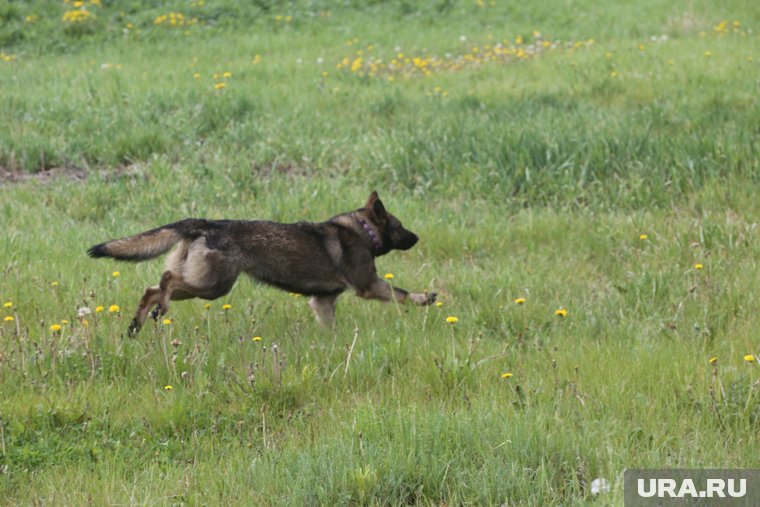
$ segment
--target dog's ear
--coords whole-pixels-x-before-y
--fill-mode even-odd
[[[373,191],[370,195],[366,205],[366,208],[370,209],[377,218],[381,219],[385,217],[387,213],[381,200],[380,200],[376,191]]]
[[[373,203],[379,199],[379,197],[377,191],[372,191],[365,206],[365,207],[370,208],[372,207]]]

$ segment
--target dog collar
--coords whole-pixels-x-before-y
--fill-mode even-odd
[[[358,222],[362,227],[369,237],[373,244],[375,250],[380,250],[381,246],[377,234],[367,222],[363,219],[359,218]]]

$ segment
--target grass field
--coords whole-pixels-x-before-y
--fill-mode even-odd
[[[11,505],[622,505],[625,468],[756,468],[760,418],[759,277],[760,12],[753,1],[531,2],[497,1],[239,3],[223,0],[117,2],[0,1],[0,422],[0,503]],[[128,264],[87,258],[88,246],[187,217],[320,221],[362,205],[372,189],[420,240],[416,248],[377,259],[378,271],[406,289],[437,291],[442,305],[420,308],[341,297],[334,331],[315,324],[304,298],[242,280],[223,300],[174,303],[167,322],[150,323],[135,340],[123,336],[142,291],[160,277],[162,262]],[[611,488],[597,496],[589,487],[599,477]]]

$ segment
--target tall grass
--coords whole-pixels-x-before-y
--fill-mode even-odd
[[[7,104],[2,111],[4,127],[0,163],[12,169],[33,171],[75,166],[129,165],[162,155],[186,164],[207,163],[208,153],[235,153],[258,167],[284,168],[308,173],[345,172],[364,179],[368,170],[377,175],[376,184],[393,184],[419,191],[452,189],[482,196],[485,190],[496,199],[515,198],[526,203],[600,202],[632,206],[667,205],[668,200],[732,173],[753,179],[758,171],[755,149],[756,62],[751,59],[757,38],[746,25],[716,33],[723,12],[697,24],[690,34],[674,34],[667,22],[636,36],[600,34],[588,27],[564,33],[560,25],[547,26],[546,41],[583,42],[583,47],[552,51],[528,61],[514,59],[505,64],[484,64],[482,70],[440,71],[429,77],[403,78],[390,82],[334,68],[344,58],[379,58],[387,63],[399,53],[409,57],[482,54],[495,44],[524,33],[526,48],[534,37],[523,27],[474,27],[470,18],[482,21],[503,11],[461,6],[467,13],[458,32],[431,19],[412,17],[407,21],[418,28],[415,40],[407,40],[404,25],[393,22],[392,7],[383,10],[388,30],[363,35],[363,18],[352,11],[313,21],[274,21],[280,14],[260,14],[255,32],[227,31],[210,23],[174,29],[144,23],[95,53],[85,41],[74,54],[35,57],[21,53],[2,75]]]

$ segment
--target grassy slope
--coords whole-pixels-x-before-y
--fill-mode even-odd
[[[9,502],[103,503],[373,503],[584,503],[590,480],[603,475],[613,483],[612,502],[622,502],[622,470],[629,467],[753,466],[757,431],[757,365],[743,364],[742,355],[757,351],[755,303],[759,251],[755,243],[757,107],[757,35],[715,35],[711,27],[724,18],[758,26],[749,2],[701,3],[685,13],[653,1],[649,9],[618,6],[592,16],[590,9],[500,4],[492,8],[459,3],[447,13],[404,14],[403,4],[334,12],[312,21],[306,9],[294,8],[291,25],[276,24],[276,12],[251,12],[253,29],[243,29],[223,17],[187,36],[160,32],[150,25],[159,8],[129,13],[143,31],[140,40],[122,39],[112,25],[125,22],[109,9],[92,38],[72,42],[55,19],[38,21],[45,38],[22,40],[5,50],[18,58],[0,66],[0,83],[8,99],[0,109],[0,161],[29,173],[50,166],[85,167],[94,172],[87,180],[4,186],[0,192],[1,299],[14,304],[1,315],[16,318],[0,327],[1,416],[5,470],[0,492]],[[444,307],[417,310],[342,297],[334,335],[315,326],[303,300],[243,281],[225,301],[178,303],[172,309],[173,325],[146,329],[137,341],[124,341],[120,335],[143,286],[159,277],[160,263],[132,265],[91,261],[82,252],[93,243],[189,215],[317,220],[358,205],[376,185],[389,208],[424,238],[416,249],[377,261],[401,287],[441,291]],[[386,82],[338,72],[334,64],[371,44],[379,55],[466,52],[495,38],[529,35],[535,29],[569,41],[596,39],[592,46],[501,66]],[[105,311],[78,323],[77,307],[119,304],[123,316]],[[214,93],[212,72],[233,72],[222,93]],[[48,326],[68,319],[58,336]],[[569,309],[565,320],[552,314],[560,306]],[[223,12],[221,1],[200,10]],[[454,327],[443,322],[447,314],[460,318]],[[648,37],[663,34],[670,40],[654,44]],[[368,25],[368,9],[381,18]],[[45,43],[56,52],[38,54]],[[706,361],[717,355],[718,370]]]

